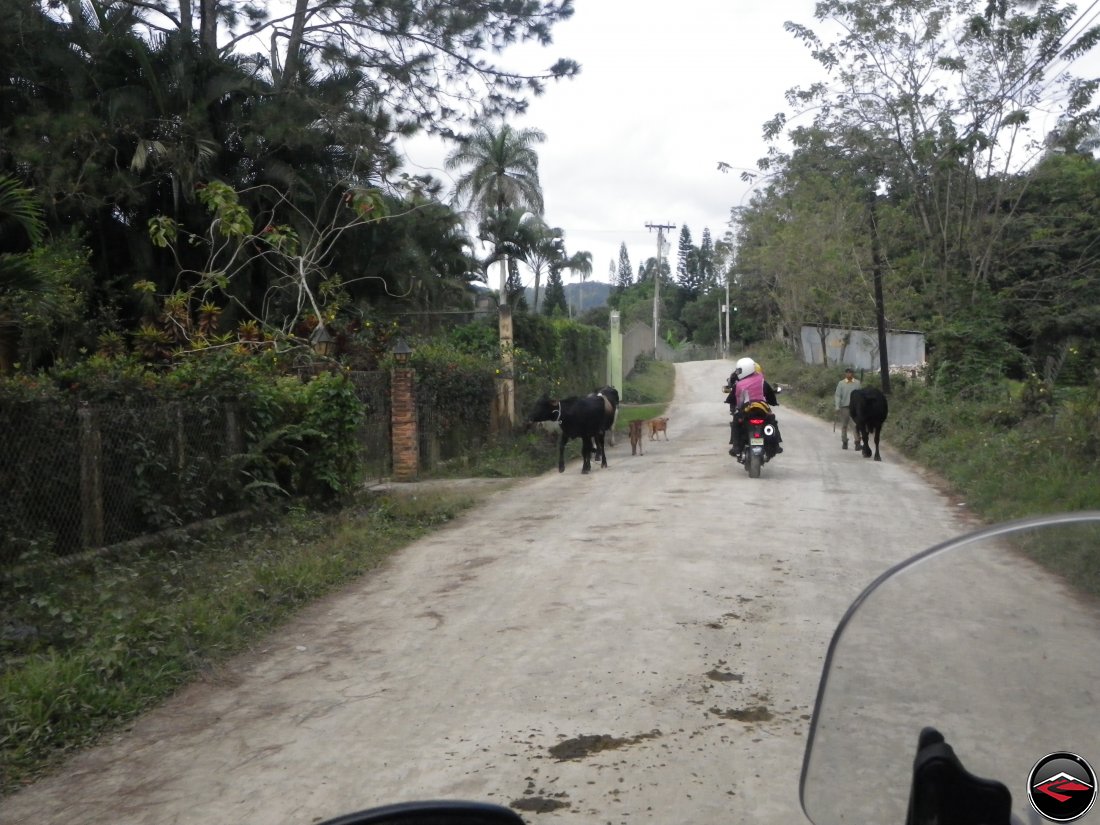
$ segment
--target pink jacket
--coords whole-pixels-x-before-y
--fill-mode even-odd
[[[749,376],[738,380],[734,388],[736,402],[738,408],[742,407],[746,400],[751,401],[765,401],[764,386],[765,380],[762,373],[756,372]]]

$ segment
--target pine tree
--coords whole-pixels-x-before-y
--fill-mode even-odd
[[[507,302],[517,311],[525,312],[529,309],[525,296],[525,290],[520,277],[517,260],[513,258],[508,258],[508,274],[505,285]]]
[[[682,228],[678,250],[677,281],[688,300],[693,300],[699,296],[703,290],[702,262],[700,250],[691,243],[691,236],[686,226]],[[708,230],[704,230],[704,237],[709,238]]]
[[[688,269],[689,263],[694,247],[689,227],[686,224],[681,227],[678,246],[677,281],[682,285],[686,286],[689,280]]]
[[[634,282],[633,273],[625,243],[626,242],[622,242],[619,250],[617,286],[621,290],[625,290],[632,286]]]
[[[701,289],[704,292],[716,285],[717,279],[715,251],[709,228],[704,228],[701,243],[699,249],[699,258]]]
[[[553,266],[548,276],[541,310],[543,314],[550,316],[568,314],[568,310],[563,280],[560,269]]]

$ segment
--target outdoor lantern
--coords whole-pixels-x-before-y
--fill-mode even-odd
[[[310,341],[312,348],[317,355],[324,357],[330,357],[334,355],[336,350],[336,339],[328,332],[323,323],[320,323],[311,334]]]
[[[403,367],[407,366],[412,350],[408,345],[403,338],[397,341],[392,350],[396,362],[399,367]]]

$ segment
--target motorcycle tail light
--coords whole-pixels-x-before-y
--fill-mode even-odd
[[[750,419],[749,422],[752,425],[757,426],[765,424],[764,419]]]

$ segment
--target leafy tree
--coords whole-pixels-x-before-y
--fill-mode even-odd
[[[227,0],[122,0],[113,4],[85,3],[96,11],[113,5],[131,15],[139,11],[145,40],[164,36],[196,45],[205,60],[223,60],[256,42],[268,43],[269,54],[249,56],[255,64],[270,67],[265,81],[284,99],[332,78],[349,77],[359,89],[359,106],[378,105],[401,116],[398,129],[428,128],[447,133],[461,119],[521,112],[526,108],[526,93],[541,94],[548,80],[572,77],[580,70],[574,61],[562,58],[540,73],[517,73],[486,59],[485,54],[499,54],[510,44],[532,41],[548,46],[553,26],[573,16],[572,0],[532,0],[518,4],[509,0],[464,0],[443,4],[426,4],[411,0],[364,3],[353,0],[296,0],[287,7],[253,2],[234,3]]]
[[[725,299],[724,290],[720,293],[716,291],[687,302],[683,305],[679,319],[691,340],[696,344],[709,345],[717,343],[719,338],[719,325],[722,321],[721,308]]]
[[[179,276],[172,294],[165,297],[166,332],[180,345],[192,345],[194,336],[192,321],[196,310],[218,300],[233,304],[269,339],[280,341],[332,322],[346,297],[340,278],[326,268],[326,261],[341,235],[384,218],[384,204],[379,192],[371,190],[349,190],[341,194],[342,211],[334,213],[327,224],[313,224],[300,212],[298,224],[310,227],[304,234],[288,224],[268,223],[260,227],[233,189],[220,181],[204,185],[199,198],[215,218],[204,235],[192,232],[164,215],[149,221],[149,232],[154,244],[178,257],[180,248],[200,248],[206,251],[206,261],[197,269],[190,269],[180,260]],[[240,283],[260,261],[276,274],[258,311],[241,297]],[[153,292],[153,284],[141,284],[143,291]]]
[[[1081,54],[1100,39],[1100,26],[1070,38],[1074,7],[1040,2],[1032,15],[1005,6],[1001,16],[980,0],[859,0],[827,0],[816,5],[815,17],[839,25],[840,37],[828,44],[806,27],[788,22],[787,29],[808,45],[816,59],[833,75],[835,83],[791,90],[787,98],[802,108],[816,110],[813,126],[833,136],[837,145],[865,158],[864,172],[906,199],[917,220],[928,261],[921,289],[934,291],[943,300],[960,285],[971,290],[988,281],[996,265],[995,249],[1007,230],[1019,192],[1010,191],[1011,174],[1033,159],[1015,150],[1026,142],[1029,106],[1037,99],[1049,99],[1057,91],[1067,99],[1066,118],[1073,123],[1091,122],[1097,115],[1089,106],[1096,84],[1061,76],[1049,81],[1045,76],[1055,56]],[[766,126],[767,134],[778,135],[787,122],[781,115]]]
[[[1027,174],[1028,184],[1017,209],[1016,230],[1006,240],[1002,265],[991,282],[1015,338],[1036,364],[1080,338],[1094,337],[1100,322],[1100,163],[1089,154],[1053,152]]]
[[[815,325],[824,338],[828,326],[871,326],[875,318],[867,195],[855,161],[829,143],[822,131],[807,129],[794,132],[796,148],[784,161],[770,185],[756,193],[749,209],[742,211],[739,267],[753,275],[752,288],[765,291],[797,347],[802,325]]]
[[[472,114],[523,110],[523,93],[536,93],[548,77],[573,75],[577,67],[567,60],[535,76],[512,73],[482,58],[492,48],[525,39],[548,43],[552,25],[571,16],[571,2],[461,1],[427,9],[409,0],[362,5],[355,0],[298,1],[284,14],[263,4],[207,0],[44,3],[17,0],[5,7],[5,25],[0,28],[0,107],[0,169],[33,190],[51,232],[76,227],[89,238],[96,281],[94,311],[125,326],[155,315],[149,297],[171,295],[179,271],[203,271],[207,249],[177,247],[173,256],[155,245],[144,229],[151,218],[166,217],[206,238],[212,216],[195,196],[201,183],[224,180],[259,225],[288,226],[302,238],[341,210],[333,189],[379,190],[395,218],[338,238],[322,266],[343,268],[350,302],[386,301],[403,294],[420,307],[460,302],[460,283],[477,276],[452,212],[428,203],[439,193],[436,181],[402,174],[392,144],[394,135],[425,127],[446,134]],[[222,308],[231,321],[270,313],[265,303],[284,275],[261,255],[235,277],[234,301]],[[269,57],[246,54],[247,45],[261,35],[273,45]],[[463,83],[477,85],[483,93],[463,99]]]

